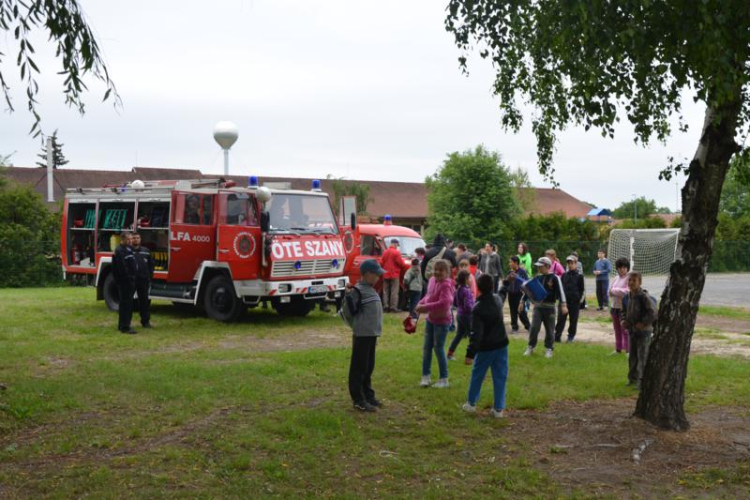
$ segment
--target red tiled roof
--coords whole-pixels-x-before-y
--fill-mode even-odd
[[[562,212],[568,217],[586,217],[592,207],[588,204],[572,196],[563,190],[550,188],[531,188],[535,190],[535,200],[534,207],[529,212],[541,215],[548,215],[555,212]],[[524,190],[529,188],[520,188]]]
[[[61,168],[54,171],[54,195],[58,202],[63,198],[65,189],[79,187],[100,187],[106,184],[120,184],[136,180],[219,178],[219,174],[202,174],[201,170],[187,169],[136,167],[128,171],[76,169]],[[395,219],[425,219],[428,213],[426,184],[421,183],[343,180],[344,183],[357,182],[369,185],[372,199],[368,205],[368,212],[378,218],[388,213]],[[585,217],[591,206],[558,189],[540,188],[524,188],[536,190],[534,208],[529,212],[544,215],[561,211],[569,217]],[[9,167],[5,169],[7,177],[17,182],[31,184],[46,200],[46,169],[35,168]],[[259,182],[289,182],[292,189],[310,190],[312,179],[275,177],[261,177]],[[332,180],[321,179],[321,189],[333,196]],[[234,180],[239,185],[246,185],[247,176],[228,175],[226,180]]]

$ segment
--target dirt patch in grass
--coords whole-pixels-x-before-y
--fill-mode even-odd
[[[699,315],[691,344],[691,353],[711,354],[721,356],[738,356],[750,358],[750,322],[736,319],[704,315]],[[593,307],[581,312],[581,319],[575,340],[614,346],[615,342],[613,329],[609,313],[605,311],[596,311]]]
[[[660,430],[640,419],[632,417],[634,399],[608,401],[568,402],[554,404],[546,411],[517,411],[509,413],[508,428],[520,447],[530,447],[530,452],[526,458],[531,464],[550,475],[554,483],[572,488],[585,488],[588,494],[624,496],[635,494],[648,498],[663,492],[673,495],[681,493],[680,479],[683,475],[707,469],[733,469],[741,463],[750,461],[750,419],[746,411],[722,408],[710,408],[689,416],[692,426],[688,432],[677,433]],[[736,487],[739,493],[749,485],[743,480],[741,484],[724,484],[728,494]]]
[[[545,410],[510,410],[503,426],[495,430],[504,436],[504,446],[492,453],[492,462],[497,458],[497,467],[519,459],[530,468],[548,475],[554,484],[572,493],[584,491],[589,496],[652,498],[682,496],[702,496],[736,498],[745,496],[750,479],[743,464],[750,464],[750,414],[742,409],[712,407],[690,415],[691,431],[680,433],[661,431],[639,419],[631,417],[634,399],[555,403]],[[169,446],[180,446],[195,449],[205,448],[207,437],[233,422],[239,414],[244,421],[269,410],[249,407],[223,407],[152,436],[133,439],[113,449],[84,446],[65,454],[48,454],[3,465],[4,470],[30,477],[40,472],[52,474],[69,467],[108,463],[122,467],[128,467],[121,459],[156,451]],[[374,418],[410,419],[410,407],[393,401],[377,416],[362,416],[363,421]],[[28,446],[44,437],[37,429],[0,441],[4,445]],[[82,414],[67,420],[67,425],[76,425],[91,420],[116,418],[111,414]],[[469,448],[457,451],[459,464],[465,462],[466,454],[490,452],[479,442]],[[709,483],[690,480],[691,475],[702,477],[706,471],[724,471]],[[328,401],[325,397],[306,401],[303,407],[323,407]],[[55,431],[64,432],[64,424]]]
[[[350,345],[351,333],[342,328],[327,328],[323,331],[317,330],[305,330],[281,336],[268,337],[244,336],[228,336],[218,344],[223,349],[234,349],[245,348],[257,352],[288,352],[313,349],[339,347],[344,347]]]

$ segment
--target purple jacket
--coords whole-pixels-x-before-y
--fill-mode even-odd
[[[454,304],[457,308],[457,312],[459,316],[471,316],[475,301],[469,287],[467,286],[458,286],[456,291]]]

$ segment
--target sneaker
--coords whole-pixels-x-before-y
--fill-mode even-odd
[[[464,364],[467,365],[473,365],[473,358],[467,357],[465,357]]]
[[[553,357],[553,349],[551,349],[547,348],[545,354],[545,358],[549,358],[548,359]]]
[[[436,383],[435,383],[433,387],[438,388],[447,388],[449,387],[449,383],[447,378],[442,378]]]
[[[354,407],[355,410],[362,412],[376,412],[377,408],[369,403],[365,401],[364,402],[354,403],[353,407]]]
[[[566,343],[574,343],[574,338],[569,337],[568,339],[567,337]]]
[[[456,359],[454,355],[448,355],[447,358],[448,361],[455,361]]]
[[[128,334],[136,334],[137,332],[136,330],[131,327],[132,328],[124,329],[120,330],[121,333]]]
[[[420,383],[420,387],[429,387],[431,384],[431,379],[430,375],[425,375],[424,377],[423,375]]]
[[[372,398],[367,400],[367,403],[374,407],[379,408],[383,406],[381,401],[375,398]]]
[[[556,343],[560,343],[562,342],[562,338],[561,337],[559,338],[556,337],[555,340]]]
[[[524,353],[522,354],[525,356],[531,356],[533,353],[534,348],[528,345]]]
[[[493,408],[490,413],[491,413],[492,416],[499,419],[505,417],[504,410],[497,410]]]
[[[464,404],[463,403],[462,410],[468,413],[475,413],[476,411],[476,405],[472,405],[468,402]]]
[[[614,351],[609,354],[609,356],[613,356],[618,355],[622,352],[620,351],[614,350],[616,351]]]
[[[150,329],[154,327],[153,326],[151,323],[145,323],[147,324],[142,324],[142,328]]]
[[[519,329],[517,328],[512,328],[511,330],[511,334],[517,334],[519,333]]]

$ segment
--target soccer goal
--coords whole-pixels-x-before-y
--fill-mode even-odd
[[[670,266],[676,259],[679,229],[613,229],[610,234],[608,249],[608,256],[613,265],[616,259],[623,257],[628,258],[631,264],[631,270],[640,272],[645,275],[664,275],[668,274]]]

